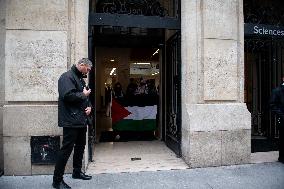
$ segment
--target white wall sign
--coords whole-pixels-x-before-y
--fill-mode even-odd
[[[275,26],[271,25],[266,25],[256,24],[246,23],[245,26],[245,35],[249,35],[270,36],[284,37],[284,27]]]

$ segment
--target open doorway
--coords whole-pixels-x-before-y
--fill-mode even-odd
[[[171,31],[167,31],[164,29],[151,29],[145,36],[145,29],[135,29],[135,34],[129,33],[122,37],[117,37],[117,40],[112,40],[110,28],[104,29],[100,27],[94,28],[95,38],[99,38],[99,41],[94,40],[94,47],[96,63],[95,81],[96,91],[95,95],[96,103],[96,143],[94,146],[94,159],[96,164],[88,170],[97,173],[102,172],[156,170],[183,168],[187,168],[187,166],[181,159],[177,158],[176,154],[166,146],[168,140],[173,147],[173,138],[169,138],[170,134],[177,135],[178,131],[176,125],[178,120],[174,108],[179,108],[178,101],[173,99],[181,93],[173,89],[179,80],[174,73],[178,72],[173,64],[166,66],[167,59],[178,61],[178,54],[176,50],[174,53],[169,54],[178,43],[171,43],[178,40],[179,32]],[[170,130],[166,128],[166,122],[169,122]],[[108,162],[108,169],[105,164],[107,158]],[[167,110],[171,113],[166,114]],[[121,42],[119,38],[124,39]]]
[[[180,69],[181,65],[180,44],[180,16],[165,17],[165,15],[175,15],[179,11],[168,13],[162,5],[166,5],[174,10],[178,10],[179,1],[146,1],[138,6],[134,3],[130,5],[127,1],[113,1],[110,5],[102,0],[95,3],[95,13],[90,13],[89,44],[89,53],[95,65],[95,69],[89,83],[96,90],[93,99],[96,109],[95,135],[94,158],[96,165],[90,165],[90,172],[94,166],[94,172],[100,172],[98,165],[100,161],[104,169],[114,172],[115,167],[107,169],[105,160],[109,160],[107,164],[119,167],[119,163],[124,164],[138,162],[142,166],[126,167],[127,170],[120,168],[119,172],[124,171],[147,170],[156,166],[155,170],[181,168],[187,168],[186,164],[179,158],[181,138],[181,112],[180,108],[181,90]],[[131,11],[125,15],[126,10]],[[129,6],[130,10],[123,6]],[[119,160],[120,156],[124,158]]]
[[[101,92],[100,97],[97,97],[98,106],[97,107],[98,111],[97,128],[97,135],[101,143],[102,142],[129,141],[146,140],[153,140],[156,138],[160,138],[160,129],[158,126],[158,108],[159,96],[158,89],[160,82],[159,66],[160,62],[158,53],[153,56],[153,54],[160,50],[153,48],[110,48],[98,47],[96,50],[97,60],[101,60],[102,65],[100,65],[102,72],[98,73],[97,77],[98,81],[97,86],[101,88]],[[109,121],[102,123],[99,121],[105,116]]]
[[[164,39],[164,33],[163,29],[152,29],[130,28],[118,27],[100,26],[93,28],[94,35],[96,70],[96,108],[97,112],[96,133],[97,142],[113,142],[147,140],[153,140],[162,138],[161,129],[159,122],[158,111],[159,100],[160,72],[160,65],[162,65],[162,55]]]

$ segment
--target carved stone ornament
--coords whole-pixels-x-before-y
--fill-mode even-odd
[[[96,6],[96,12],[99,13],[123,14],[135,15],[154,16],[158,16],[163,17],[168,16],[168,11],[164,8],[163,8],[158,0],[99,0]]]

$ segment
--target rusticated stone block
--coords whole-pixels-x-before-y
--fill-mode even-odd
[[[192,132],[190,135],[190,147],[189,145],[190,153],[189,152],[190,159],[189,166],[193,168],[198,167],[219,166],[221,165],[221,131],[216,131],[212,132]]]
[[[4,174],[7,175],[31,175],[31,154],[30,141],[30,137],[6,137],[4,136],[3,144],[4,148],[4,163],[5,161],[4,168]]]
[[[68,30],[68,0],[26,0],[22,1],[16,0],[7,0],[7,29],[21,29],[44,30]]]
[[[232,40],[205,39],[204,42],[204,100],[238,100],[238,76],[237,61],[238,63],[237,54],[237,42]]]
[[[62,31],[44,31],[16,30],[8,30],[6,38],[6,50],[5,77],[5,101],[57,101],[57,82],[60,75],[67,70],[67,33]]]
[[[226,104],[191,104],[186,106],[189,118],[188,125],[191,132],[198,131],[211,131],[226,130],[230,130],[251,129],[251,118],[250,114],[247,109],[246,104],[242,103],[228,103]]]
[[[58,135],[62,135],[62,129],[58,127],[58,120],[57,105],[5,105],[4,107],[3,136],[41,136]]]
[[[249,163],[250,163],[251,149],[251,131],[249,130],[233,130],[231,131],[222,131],[222,165],[242,164]]]
[[[203,3],[203,11],[204,13],[203,18],[204,34],[204,38],[209,38],[228,39],[232,39],[237,40],[238,22],[239,13],[237,12],[238,0],[204,0]]]
[[[182,156],[184,160],[187,164],[190,164],[190,151],[189,147],[190,143],[190,132],[188,130],[182,129],[182,133],[181,146]]]
[[[0,135],[0,169],[3,170],[4,168],[4,156],[3,151],[4,153],[3,146],[3,135]]]

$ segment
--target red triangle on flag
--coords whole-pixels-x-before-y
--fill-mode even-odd
[[[128,111],[125,107],[121,105],[113,98],[112,101],[111,113],[112,119],[112,123],[115,123],[123,119],[132,113]]]

